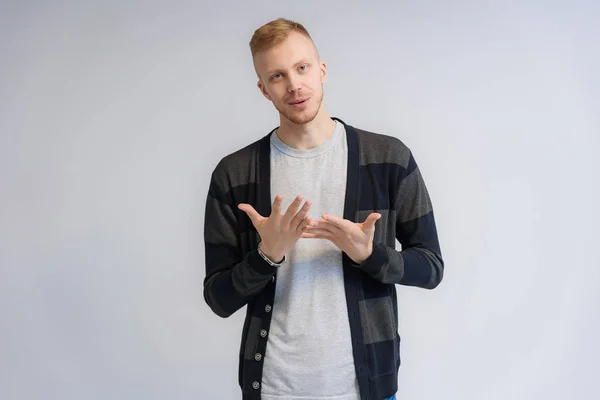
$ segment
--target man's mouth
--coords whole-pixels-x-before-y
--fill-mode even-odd
[[[298,99],[291,102],[289,103],[292,105],[298,105],[303,103],[307,101],[310,98],[305,98],[303,99]]]

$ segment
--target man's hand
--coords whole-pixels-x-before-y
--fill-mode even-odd
[[[328,239],[356,263],[360,264],[370,256],[373,250],[373,241],[375,230],[375,222],[382,217],[380,213],[371,213],[363,223],[357,223],[335,216],[327,215],[323,215],[321,220],[312,220],[304,230],[302,238]]]
[[[285,214],[281,213],[283,195],[277,195],[274,200],[270,216],[266,218],[262,216],[249,204],[239,204],[238,208],[243,211],[248,215],[261,238],[260,249],[268,258],[274,262],[278,262],[282,260],[287,253],[301,236],[304,228],[310,223],[311,219],[307,215],[312,203],[307,200],[299,211],[298,209],[302,203],[303,197],[298,195],[290,205]]]

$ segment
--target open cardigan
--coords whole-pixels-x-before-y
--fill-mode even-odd
[[[444,267],[430,197],[411,150],[398,138],[354,128],[337,118],[333,118],[345,125],[348,148],[347,177],[343,218],[362,223],[370,213],[377,212],[383,216],[376,222],[373,254],[359,266],[343,254],[344,279],[355,366],[362,400],[381,400],[396,393],[400,354],[396,284],[432,289],[442,281]],[[246,214],[236,207],[241,203],[251,204],[263,217],[271,213],[270,172],[270,137],[273,131],[257,141],[223,158],[212,172],[206,203],[204,232],[206,273],[203,297],[214,313],[225,318],[247,305],[239,355],[239,382],[244,399],[260,399],[263,359],[261,355],[266,354],[270,321],[276,283],[276,269],[259,256],[257,249],[260,237]],[[396,250],[396,240],[401,244],[401,250]]]

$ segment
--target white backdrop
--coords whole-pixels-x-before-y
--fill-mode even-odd
[[[14,1],[0,2],[0,399],[240,399],[236,362],[244,311],[224,320],[211,313],[201,297],[204,274],[202,231],[205,198],[212,169],[221,157],[260,137],[279,124],[275,109],[258,91],[247,44],[255,28],[279,16],[298,20],[307,26],[330,70],[325,96],[328,112],[355,126],[400,137],[414,151],[432,195],[446,267],[445,279],[435,291],[399,287],[400,333],[403,339],[399,399],[518,400],[599,399],[598,372],[600,325],[600,260],[597,249],[599,163],[595,157],[600,144],[599,7],[598,1],[319,1],[160,2]]]

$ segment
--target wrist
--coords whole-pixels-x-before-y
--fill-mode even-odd
[[[361,264],[371,256],[373,252],[373,245],[371,242],[365,252],[358,256],[354,259],[350,258],[355,264],[359,265]]]
[[[387,249],[389,247],[382,243],[378,243],[373,245],[373,249],[369,257],[364,260],[358,267],[365,272],[372,276],[377,276],[381,273],[382,269],[389,261]]]
[[[265,256],[274,263],[281,263],[283,260],[285,255],[282,255],[275,252],[265,246],[264,246],[263,242],[260,242],[258,247],[259,249],[263,254]]]

